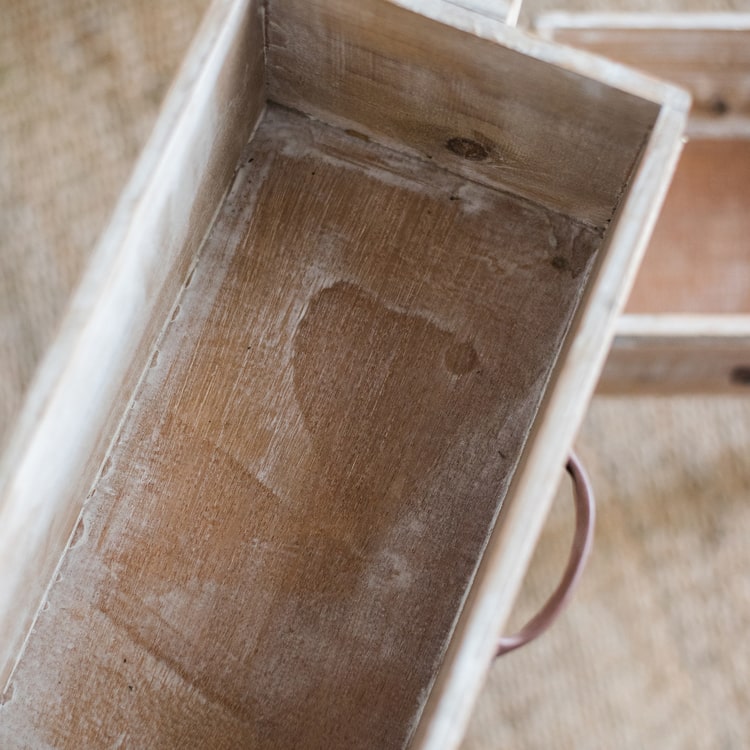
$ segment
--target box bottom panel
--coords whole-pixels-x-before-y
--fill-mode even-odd
[[[0,709],[0,740],[32,747],[391,748],[408,743],[523,447],[601,238],[564,216],[471,182],[270,104],[141,384],[112,454],[86,503],[72,543],[12,682],[12,695]]]

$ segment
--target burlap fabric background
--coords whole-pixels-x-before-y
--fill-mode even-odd
[[[38,362],[54,336],[72,292],[155,120],[159,107],[207,5],[207,0],[3,0],[0,4],[0,451],[5,442]]]
[[[595,399],[578,442],[598,494],[599,514],[595,552],[577,598],[554,629],[540,641],[495,663],[462,750],[625,748],[738,750],[750,747],[750,407],[750,392],[747,399]],[[73,288],[154,121],[160,103],[200,19],[207,0],[5,0],[0,23],[0,444],[20,404],[40,357],[53,336]],[[564,487],[550,518],[517,607],[516,625],[538,605],[555,582],[566,557],[572,526],[568,487]],[[749,10],[746,3],[723,0],[718,7]],[[654,4],[632,0],[627,7],[643,10]],[[590,0],[577,4],[589,8],[603,5]]]

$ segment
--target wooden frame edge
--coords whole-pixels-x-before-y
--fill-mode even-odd
[[[443,4],[445,13],[448,18],[453,14],[460,13],[480,24],[487,21],[496,22],[501,22],[509,26],[517,26],[522,0],[504,0],[500,2],[493,0],[438,0]],[[423,8],[424,0],[391,0],[399,5],[419,13],[424,13]]]
[[[655,13],[633,12],[589,12],[551,11],[539,15],[532,19],[532,29],[545,38],[559,29],[578,29],[582,30],[600,28],[623,30],[629,29],[640,30],[750,30],[750,13],[740,12],[693,12]]]

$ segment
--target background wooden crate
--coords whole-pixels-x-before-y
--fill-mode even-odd
[[[689,140],[662,215],[620,326],[600,387],[605,392],[744,392],[750,380],[750,250],[748,244],[748,215],[744,198],[750,185],[750,14],[734,13],[615,14],[601,13],[580,14],[563,12],[537,16],[535,24],[541,35],[610,56],[687,87],[694,99],[688,131]]]

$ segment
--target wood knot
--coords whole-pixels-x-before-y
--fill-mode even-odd
[[[750,365],[741,365],[733,368],[730,374],[730,380],[733,384],[742,385],[750,385]]]
[[[446,147],[455,154],[463,158],[473,161],[482,161],[487,159],[489,155],[488,149],[476,140],[460,137],[453,137],[446,142]]]
[[[567,258],[561,255],[556,255],[550,260],[551,264],[555,269],[563,271],[570,270],[571,266]]]

